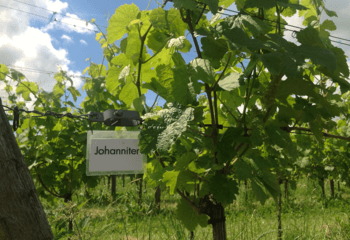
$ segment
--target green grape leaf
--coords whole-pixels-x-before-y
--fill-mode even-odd
[[[175,171],[175,170],[173,171],[168,171],[163,174],[163,178],[162,180],[166,185],[166,186],[170,188],[169,193],[171,194],[169,195],[174,195],[174,193],[177,188],[177,182],[180,171]]]
[[[215,73],[213,68],[211,65],[209,60],[205,59],[196,58],[189,63],[191,78],[194,81],[202,80],[204,83],[208,83],[208,84],[216,82],[215,81]]]
[[[8,76],[9,72],[9,71],[6,65],[2,64],[0,64],[0,80],[4,80],[7,74]]]
[[[295,159],[297,158],[297,150],[296,150],[292,141],[289,134],[284,131],[280,129],[278,125],[270,124],[269,124],[265,126],[265,127],[268,138],[267,142],[271,145],[276,145],[282,148],[283,148],[290,158]]]
[[[227,21],[230,26],[232,23],[232,27],[241,27],[243,23],[243,25],[248,32],[255,38],[260,35],[264,34],[271,26],[266,22],[255,17],[253,17],[249,15],[239,15],[232,18],[228,18],[232,21]]]
[[[335,11],[328,10],[327,8],[323,7],[323,8],[328,16],[331,17],[335,17],[333,16],[338,17]]]
[[[200,1],[208,5],[209,8],[211,12],[215,15],[217,13],[218,9],[219,0],[202,0]]]
[[[57,82],[54,87],[53,90],[53,92],[56,97],[60,97],[63,96],[65,90],[64,89],[64,84],[63,84],[59,82]]]
[[[175,49],[177,49],[181,52],[185,53],[189,52],[192,47],[192,45],[189,40],[185,39],[184,39],[181,47],[177,48]]]
[[[182,105],[186,105],[192,103],[196,98],[196,94],[200,93],[200,87],[198,83],[191,80],[188,73],[186,66],[180,67],[174,69],[168,65],[158,65],[156,69],[158,81],[153,81],[156,89],[155,89],[158,94],[163,98],[169,102],[176,101]]]
[[[141,40],[136,26],[131,26],[130,29],[127,39],[126,52],[125,54],[127,58],[131,60],[135,66],[139,62],[141,45]],[[145,57],[146,53],[146,48],[143,48],[143,55],[142,53],[143,58]]]
[[[241,28],[237,27],[231,28],[223,26],[223,33],[224,37],[228,40],[228,45],[229,47],[232,51],[241,50],[245,47],[252,51],[263,48],[263,44],[257,39],[250,39],[247,35]]]
[[[126,85],[123,87],[120,93],[119,98],[122,101],[128,106],[132,106],[131,105],[135,99],[139,97],[137,87],[132,81],[130,77],[127,81]]]
[[[106,76],[106,66],[105,66],[101,64],[98,65],[92,62],[91,62],[88,73],[92,78],[96,78],[100,76]]]
[[[228,50],[227,42],[223,39],[219,39],[215,40],[212,36],[207,36],[209,37],[202,37],[201,40],[201,47],[203,50],[204,55],[210,58],[217,60],[221,60],[224,56],[224,55]]]
[[[261,8],[268,9],[272,8],[276,6],[276,2],[275,1],[267,0],[246,0],[244,6],[244,8]]]
[[[327,30],[326,29],[331,31],[335,31],[337,29],[336,26],[332,20],[330,20],[326,19],[321,25],[321,29],[323,30]]]
[[[349,76],[349,67],[347,63],[347,60],[343,49],[337,47],[333,47],[331,50],[335,53],[337,61],[337,71],[335,72],[339,72],[342,73],[347,79]]]
[[[281,61],[282,54],[278,52],[274,52],[270,53],[264,54],[259,54],[257,55],[264,65],[269,71],[270,73],[274,75],[278,75],[280,73],[281,69]]]
[[[156,52],[165,46],[165,45],[169,39],[169,38],[165,33],[160,30],[153,30],[155,29],[151,30],[147,36],[146,40],[146,44],[149,48],[155,52]]]
[[[246,163],[243,159],[240,159],[236,161],[234,165],[235,172],[235,176],[236,176],[238,180],[245,180],[251,178],[253,176],[252,173],[252,169],[250,165]]]
[[[174,9],[173,8],[169,10],[165,10],[161,8],[156,8],[158,9],[154,9],[150,15],[150,22],[151,22],[154,29],[164,30],[165,29],[169,31],[168,34],[172,33],[174,35],[173,37],[177,38],[185,35],[185,30],[187,30],[187,24],[184,23],[181,18],[179,11]]]
[[[226,176],[222,174],[217,172],[210,180],[209,188],[211,193],[214,195],[215,200],[223,204],[229,204],[234,202],[232,201],[236,199],[236,195],[238,195],[238,186],[237,182],[233,179],[227,177],[227,174]]]
[[[148,113],[143,116],[144,121],[143,124],[143,128],[139,136],[139,140],[140,152],[144,154],[153,152],[158,149],[159,153],[167,152],[170,148],[180,136],[182,132],[186,131],[187,122],[193,120],[194,116],[194,109],[190,107],[189,108],[185,108],[180,105],[176,103],[168,103],[166,108],[155,113]],[[158,120],[150,120],[153,118],[160,119]]]
[[[71,86],[72,87],[68,87],[69,92],[71,93],[75,103],[77,100],[77,95],[78,97],[82,95],[80,93],[75,87]]]
[[[175,169],[181,171],[186,169],[190,162],[194,161],[197,157],[197,155],[193,152],[186,152],[188,153],[184,153],[177,161],[175,165]]]
[[[341,91],[342,95],[343,94],[350,90],[350,83],[346,80],[344,78],[336,77],[338,76],[333,76],[333,82],[335,82],[339,84]]]
[[[112,16],[109,21],[109,24],[107,28],[107,44],[109,44],[113,43],[117,40],[121,39],[128,30],[127,28],[131,21],[135,20],[140,12],[138,7],[134,4],[129,5],[125,4],[116,9],[114,14]]]
[[[253,179],[251,179],[251,184],[252,190],[255,195],[257,200],[260,201],[260,202],[263,206],[265,202],[267,198],[267,197],[264,190],[263,189],[258,182],[257,182]]]
[[[113,66],[109,68],[108,73],[108,74],[105,81],[106,81],[106,90],[112,94],[117,87],[120,86],[121,83],[118,80],[120,72],[121,74],[122,68],[115,66]]]
[[[194,0],[173,0],[174,6],[175,8],[179,9],[183,8],[187,9],[192,10],[196,9],[197,5],[196,1]]]
[[[186,66],[186,63],[181,54],[177,52],[175,52],[172,56],[172,60],[175,66],[175,67],[179,67]]]
[[[320,39],[318,30],[312,27],[307,27],[302,30],[298,32],[297,31],[296,37],[301,44],[304,44],[309,45],[315,47],[323,47],[324,45],[321,39]]]
[[[150,15],[152,11],[153,10],[149,10],[145,11],[141,11],[141,15],[142,16],[138,15],[140,22],[141,23],[139,23],[141,27],[140,28],[141,37],[142,36],[146,33],[148,29],[151,25],[150,19]]]
[[[198,174],[203,173],[206,171],[204,168],[200,168],[199,166],[199,169],[194,161],[192,161],[188,166],[188,170],[192,171],[193,172]]]
[[[227,91],[231,91],[239,87],[240,87],[240,82],[244,80],[244,74],[236,73],[237,72],[233,72],[225,76],[220,80],[219,79],[218,85],[223,89]]]
[[[147,170],[145,174],[145,178],[147,178],[147,185],[151,186],[152,187],[157,187],[162,182],[163,174],[166,172],[165,168],[163,168],[159,160],[155,159],[152,160],[152,159],[147,162]]]
[[[218,5],[223,7],[226,8],[230,6],[234,1],[235,3],[235,0],[219,0],[219,4]]]
[[[308,81],[302,80],[304,79],[294,78],[287,78],[286,80],[281,82],[279,86],[278,91],[276,96],[278,99],[285,100],[289,95],[294,94],[302,96],[303,95],[311,96],[315,96],[314,89],[314,84]]]
[[[282,6],[284,8],[292,8],[296,10],[307,10],[308,8],[302,5],[298,4],[288,3],[281,1],[277,1],[278,5]]]
[[[278,183],[278,181],[275,175],[274,175],[268,171],[264,171],[260,174],[263,176],[257,178],[264,186],[266,190],[270,193],[276,203],[277,203],[277,199],[280,193],[280,187]]]
[[[144,111],[145,101],[145,95],[141,95],[143,96],[134,99],[133,101],[133,105],[136,110],[141,113]]]
[[[205,227],[208,225],[207,222],[209,218],[207,215],[203,214],[198,215],[198,214],[195,209],[188,204],[182,197],[177,205],[176,212],[177,219],[179,219],[187,230],[190,231],[194,231],[199,224],[201,227]]]
[[[33,82],[29,82],[25,81],[26,82],[21,82],[16,89],[16,94],[18,95],[22,95],[25,101],[31,101],[30,94],[33,92],[35,95],[38,91],[38,86],[37,84]]]
[[[19,81],[19,82],[25,78],[25,76],[21,73],[13,69],[11,69],[11,76],[13,80],[18,81]]]

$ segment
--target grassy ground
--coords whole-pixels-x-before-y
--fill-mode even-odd
[[[117,177],[117,195],[114,201],[110,196],[110,191],[107,186],[102,183],[90,191],[91,198],[88,203],[78,210],[77,206],[73,208],[74,216],[73,228],[75,232],[69,237],[72,239],[97,240],[140,240],[189,239],[189,233],[175,217],[174,212],[176,203],[181,197],[177,195],[171,196],[166,192],[162,192],[161,210],[159,215],[154,215],[152,211],[154,195],[154,189],[148,187],[143,193],[143,201],[141,209],[137,203],[138,192],[136,184],[130,184],[130,178],[125,176],[125,188],[123,188],[121,178]],[[321,188],[314,182],[305,178],[299,181],[296,191],[290,191],[289,203],[283,197],[282,212],[282,218],[283,240],[302,239],[350,239],[350,223],[349,219],[350,213],[349,203],[350,199],[350,189],[342,185],[339,193],[336,186],[336,199],[331,199],[329,195],[329,183],[326,182],[326,199],[320,198]],[[227,239],[268,240],[277,239],[277,225],[276,208],[272,199],[267,200],[264,206],[255,200],[248,187],[246,202],[243,183],[236,201],[225,209],[226,219]],[[55,206],[44,199],[40,199],[47,214],[55,239],[68,239],[67,235],[58,237],[68,229],[67,219],[70,215],[62,200]],[[212,232],[211,225],[205,228],[197,228],[194,232],[194,239],[203,240],[212,239]],[[83,187],[78,193],[73,195],[73,204],[79,205],[86,201]]]

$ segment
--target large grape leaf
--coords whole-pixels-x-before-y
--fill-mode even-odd
[[[156,52],[162,48],[163,47],[164,47],[168,40],[169,36],[160,30],[153,30],[155,29],[151,30],[147,36],[146,41],[146,43],[148,47],[149,48],[155,52]]]
[[[318,30],[312,27],[308,27],[304,29],[298,32],[297,31],[296,37],[301,44],[304,44],[316,47],[324,47],[323,43],[320,38]]]
[[[133,83],[131,79],[128,79],[126,84],[122,89],[119,96],[119,99],[125,103],[126,105],[130,107],[134,100],[135,99],[139,97],[138,92],[137,86]]]
[[[197,5],[196,1],[194,0],[173,0],[174,6],[175,8],[179,9],[183,8],[187,9],[192,10],[196,9]]]
[[[174,69],[168,65],[158,65],[156,69],[157,75],[157,79],[152,79],[151,84],[147,85],[146,83],[145,87],[153,85],[153,91],[154,91],[167,101],[171,102],[175,101],[183,105],[191,104],[192,102],[196,100],[196,96],[200,91],[200,87],[198,83],[192,80],[189,76],[186,66],[182,66]]]
[[[239,27],[229,28],[230,27],[225,27],[225,24],[223,24],[223,29],[222,33],[224,36],[228,41],[229,48],[234,51],[237,50],[241,50],[245,47],[252,51],[259,49],[264,48],[264,45],[257,39],[253,39],[249,38],[245,32]]]
[[[25,81],[26,82],[21,82],[16,89],[16,94],[18,95],[22,95],[24,99],[24,100],[28,101],[32,101],[31,100],[30,96],[29,96],[32,92],[36,94],[38,91],[38,86],[37,84],[33,82],[29,82]]]
[[[177,204],[176,213],[177,219],[179,219],[187,230],[192,231],[194,231],[197,226],[200,225],[201,227],[205,227],[208,225],[207,222],[209,218],[208,216],[204,214],[198,215],[195,209],[194,209],[182,198],[181,197],[180,203]]]
[[[274,75],[278,75],[280,73],[281,67],[281,60],[282,54],[278,52],[270,52],[272,53],[260,54],[257,55],[264,65],[269,71],[270,73]]]
[[[162,181],[167,185],[165,186],[169,187],[169,191],[170,195],[174,195],[174,193],[177,188],[177,182],[180,171],[172,170],[174,171],[167,171],[163,174],[163,178]]]
[[[244,8],[261,8],[268,9],[276,6],[276,2],[275,1],[267,0],[246,0],[244,6]]]
[[[302,5],[298,4],[299,0],[298,0],[294,2],[297,2],[295,3],[290,3],[283,1],[277,1],[277,3],[281,6],[286,9],[287,8],[292,8],[296,10],[307,10],[308,8]]]
[[[251,15],[234,15],[236,16],[229,17],[224,20],[228,23],[229,28],[233,28],[235,27],[239,28],[244,27],[244,30],[251,34],[254,38],[265,33],[266,33],[267,30],[271,28],[271,26],[266,22],[258,18],[250,16]]]
[[[186,29],[187,31],[187,24],[184,23],[181,18],[179,11],[174,9],[173,8],[169,10],[165,10],[161,8],[156,8],[158,9],[153,10],[151,14],[150,15],[150,22],[151,22],[154,29],[164,30],[165,29],[169,31],[168,33],[172,33],[173,34],[175,38],[177,38],[181,36],[184,36],[185,32]]]
[[[138,62],[140,57],[141,41],[140,37],[139,36],[138,30],[136,25],[132,25],[134,26],[130,27],[130,30],[128,34],[126,48],[126,54],[125,52],[126,57],[132,61],[135,66]],[[143,49],[142,56],[142,60],[145,60],[145,58],[147,51],[145,47]]]
[[[148,185],[152,187],[156,187],[160,184],[162,183],[163,174],[165,173],[166,169],[162,167],[162,166],[159,160],[157,159],[148,159],[147,166],[147,171],[145,171],[145,175],[144,178],[147,178],[147,185]]]
[[[145,154],[155,152],[153,151],[158,150],[160,154],[168,151],[170,148],[180,136],[185,130],[186,132],[187,122],[194,119],[194,109],[190,107],[186,108],[177,103],[168,103],[166,108],[161,110],[156,113],[148,113],[143,116],[144,121],[143,124],[143,128],[139,136],[139,144],[141,153]]]
[[[0,64],[0,80],[4,80],[7,74],[9,74],[9,71],[6,65],[2,64]]]
[[[213,176],[210,180],[209,188],[211,193],[214,195],[215,200],[216,200],[224,205],[233,203],[233,200],[237,199],[235,195],[238,195],[238,185],[236,181],[234,179],[230,178],[226,175],[224,175],[218,172],[215,173],[217,174]]]
[[[133,3],[131,5],[125,4],[116,9],[110,20],[109,19],[109,24],[107,28],[107,43],[109,44],[113,43],[117,40],[121,39],[124,35],[124,34],[128,32],[127,28],[131,21],[135,20],[140,12],[138,7]]]
[[[213,68],[209,60],[205,59],[196,58],[189,63],[191,78],[194,81],[202,80],[204,83],[214,83],[215,81],[215,73]]]
[[[231,91],[239,87],[240,85],[240,81],[244,80],[243,78],[244,74],[243,74],[232,72],[221,79],[218,83],[219,86],[223,89],[227,91]]]
[[[224,55],[227,51],[228,50],[227,43],[224,39],[215,39],[211,36],[207,36],[209,37],[205,37],[201,38],[201,42],[202,46],[201,47],[203,50],[204,55],[208,57],[213,59],[220,60],[222,59]]]
[[[211,12],[215,15],[217,13],[218,9],[219,0],[200,0],[200,2],[202,2],[208,5],[209,8]]]
[[[223,7],[226,8],[230,6],[234,1],[235,3],[235,0],[219,0],[219,4],[218,5]]]
[[[255,195],[257,200],[260,201],[260,202],[263,206],[267,198],[267,196],[261,185],[254,179],[251,179],[251,182],[252,190]]]
[[[297,157],[297,151],[293,143],[290,138],[289,134],[284,131],[280,129],[278,125],[269,124],[265,127],[268,138],[268,139],[264,140],[266,141],[271,145],[276,145],[284,149],[284,151],[288,156],[288,157],[292,159],[296,159]]]

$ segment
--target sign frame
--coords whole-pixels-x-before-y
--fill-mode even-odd
[[[146,174],[147,168],[147,155],[143,154],[142,155],[142,170],[123,170],[117,171],[119,170],[105,171],[91,171],[90,166],[90,160],[91,146],[92,140],[97,140],[120,139],[137,139],[138,141],[138,137],[140,132],[138,131],[133,131],[122,130],[118,131],[93,131],[93,133],[90,131],[87,132],[87,136],[86,157],[86,176],[111,175],[136,174]]]

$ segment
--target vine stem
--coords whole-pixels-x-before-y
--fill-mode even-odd
[[[166,42],[167,43],[163,45],[165,46],[163,46],[154,54],[148,59],[144,61],[143,62],[143,63],[147,63],[149,61],[161,52],[163,48],[167,45],[168,41],[168,40],[172,39],[169,37]]]
[[[226,64],[224,69],[218,79],[215,83],[211,89],[212,90],[214,90],[218,83],[222,78],[227,68],[231,58],[232,53],[230,52],[227,63]]]
[[[205,92],[206,92],[209,104],[210,111],[212,124],[213,131],[212,132],[213,144],[215,147],[217,140],[217,135],[218,133],[217,128],[217,124],[215,120],[213,104],[212,99],[211,91],[212,91],[209,85],[205,83]],[[186,10],[187,15],[185,19],[182,13],[182,9],[180,9],[180,12],[182,20],[188,24],[193,41],[194,42],[198,58],[202,59],[202,57],[198,42],[195,36],[194,35],[194,28],[192,24],[192,20],[190,14],[190,10]],[[215,163],[218,164],[218,160],[215,153],[214,157],[215,159]],[[214,105],[216,102],[216,98],[215,89],[214,92]],[[216,106],[216,111],[215,111],[217,114],[217,108]]]
[[[141,40],[141,46],[139,58],[138,74],[137,79],[136,85],[138,90],[139,97],[141,97],[142,93],[141,95],[140,79],[141,77],[142,63],[143,65],[142,58],[142,54],[144,46],[144,45],[147,35],[151,29],[153,25],[151,24],[148,28],[144,35],[142,36],[141,37],[141,33],[139,28],[139,32]],[[164,8],[167,2],[167,0],[162,6],[162,8]],[[145,113],[145,109],[143,112]],[[149,61],[150,59],[146,60]]]
[[[187,10],[187,18],[185,19],[182,13],[182,12],[180,8],[180,13],[183,21],[187,23],[189,26],[191,35],[195,45],[196,50],[198,57],[198,58],[202,58],[201,52],[199,46],[198,42],[195,36],[194,35],[194,30],[191,20],[190,16],[190,12],[191,11]]]
[[[48,188],[43,182],[39,174],[37,172],[37,176],[39,181],[44,188],[50,193],[54,196],[59,198],[63,198],[66,196],[60,196],[56,193],[53,192],[48,189]],[[35,170],[36,172],[36,169]]]

